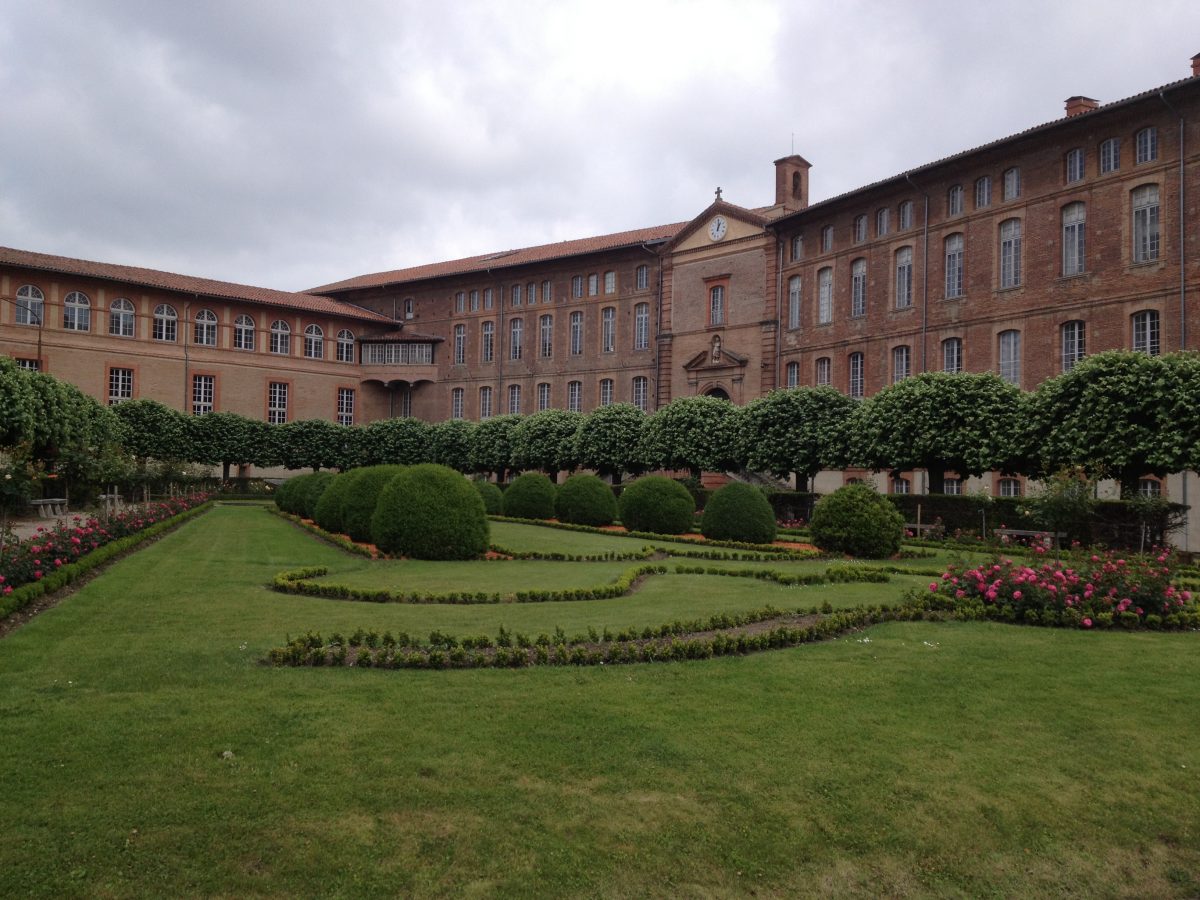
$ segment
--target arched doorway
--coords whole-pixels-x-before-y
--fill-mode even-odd
[[[713,397],[727,401],[731,401],[730,395],[723,388],[715,387],[705,391],[705,396]]]

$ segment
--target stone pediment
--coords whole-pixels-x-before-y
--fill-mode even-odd
[[[667,254],[682,250],[721,245],[743,237],[762,234],[767,222],[767,218],[755,211],[718,199],[679,231],[672,240],[665,245],[663,252]],[[722,216],[727,220],[729,229],[728,235],[719,241],[713,241],[707,236],[706,230],[715,216]]]
[[[710,349],[695,354],[684,363],[683,367],[689,374],[707,371],[726,370],[745,367],[749,360],[747,356],[740,355],[723,347],[723,341],[720,335],[714,335],[711,342]]]

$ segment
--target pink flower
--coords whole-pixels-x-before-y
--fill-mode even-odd
[[[38,570],[34,572],[34,578],[40,580],[43,576],[43,574],[41,570]]]
[[[1082,626],[1085,628],[1091,628],[1093,624],[1092,619],[1085,617],[1082,621]]]
[[[935,583],[930,583],[929,586],[929,590],[932,592],[936,592],[939,586]]]
[[[1021,599],[1023,595],[1021,591],[1018,590],[1013,592],[1013,599],[1017,600]]]
[[[12,593],[14,589],[11,585],[6,585],[3,590],[3,594],[6,596]]]
[[[966,596],[965,591],[961,590],[957,590],[955,594],[956,599],[962,599]]]

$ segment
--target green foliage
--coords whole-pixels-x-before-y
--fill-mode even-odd
[[[354,479],[354,472],[359,470],[352,470],[334,476],[325,488],[316,504],[312,518],[322,529],[333,534],[340,534],[344,532],[343,512],[346,495]]]
[[[481,478],[476,478],[472,482],[484,502],[485,510],[488,515],[501,515],[503,511],[503,492],[496,484]]]
[[[372,519],[384,487],[406,467],[395,465],[378,465],[359,468],[347,474],[353,475],[342,498],[342,524],[344,533],[356,541],[367,542],[372,541]]]
[[[676,399],[646,419],[642,435],[642,447],[646,464],[651,468],[688,469],[697,480],[703,471],[724,471],[742,467],[738,437],[742,415],[740,409],[727,400],[706,396],[695,396]]]
[[[569,477],[558,489],[555,505],[556,516],[561,522],[593,526],[611,525],[617,514],[617,503],[611,487],[596,476],[588,473],[579,473]]]
[[[709,498],[701,519],[701,532],[709,539],[739,541],[751,543],[770,543],[775,539],[776,525],[773,509],[761,490],[751,485],[739,482],[732,482],[720,488]]]
[[[275,494],[275,502],[280,510],[295,515],[304,515],[304,505],[306,494],[314,477],[317,473],[306,473],[302,475],[292,477],[283,483]]]
[[[201,416],[189,417],[187,430],[190,449],[188,456],[191,461],[212,465],[220,464],[223,468],[223,478],[228,480],[231,466],[260,463],[270,457],[267,443],[270,427],[266,423],[229,412],[214,412]]]
[[[692,530],[695,505],[693,497],[682,484],[663,476],[646,476],[635,481],[622,492],[619,503],[622,524],[629,530],[662,534],[683,534]]]
[[[20,369],[11,358],[0,356],[0,447],[8,447],[23,443],[32,443],[35,423],[34,410],[34,399],[27,374]]]
[[[401,417],[377,421],[357,430],[359,453],[358,464],[365,465],[387,464],[414,465],[429,461],[431,425],[417,419]]]
[[[469,466],[472,471],[495,474],[502,481],[511,463],[511,434],[521,418],[516,415],[502,415],[489,418],[478,424],[471,435],[468,453]]]
[[[489,529],[482,497],[467,479],[446,467],[433,464],[423,464],[405,468],[387,483],[372,520],[372,536],[377,548],[388,553],[418,559],[471,559],[482,555],[488,547]]]
[[[583,418],[577,433],[575,443],[575,455],[580,465],[616,479],[624,472],[644,471],[646,465],[641,448],[642,431],[647,416],[631,404],[615,403],[595,410]]]
[[[552,476],[563,470],[571,470],[577,467],[575,439],[584,417],[580,413],[554,409],[545,409],[521,418],[510,434],[511,466],[518,470],[538,469]]]
[[[347,455],[347,444],[351,433],[348,429],[327,420],[309,419],[268,427],[268,456],[273,463],[288,469],[310,468],[315,470],[340,466]]]
[[[465,420],[448,420],[429,426],[429,462],[440,464],[464,473],[472,471],[470,460],[471,437],[477,425]]]
[[[126,451],[144,463],[148,458],[163,460],[187,459],[189,455],[187,443],[187,417],[157,401],[146,399],[125,400],[112,409],[122,424],[121,442]]]
[[[795,472],[798,479],[797,490],[804,490],[808,481],[822,469],[842,467],[846,456],[846,427],[858,403],[832,387],[803,387],[775,391],[748,404],[744,409],[739,437],[740,447],[738,452],[748,468],[755,471],[767,471],[781,478]]]
[[[1081,467],[1059,471],[1043,481],[1038,492],[1028,501],[1038,521],[1055,533],[1065,533],[1069,540],[1087,541],[1090,533],[1089,525],[1097,504],[1096,483]]]
[[[549,519],[555,516],[556,487],[547,476],[537,472],[530,472],[521,475],[515,479],[503,493],[503,508],[505,516],[533,519]]]
[[[302,490],[297,491],[296,504],[299,509],[299,514],[309,519],[314,518],[316,508],[321,497],[335,478],[334,473],[323,471],[312,473],[303,486]]]
[[[899,552],[903,529],[903,519],[893,506],[870,485],[859,483],[844,486],[821,500],[815,507],[810,527],[813,543],[823,551],[869,558],[889,557]]]

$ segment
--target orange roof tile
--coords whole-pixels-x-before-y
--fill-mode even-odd
[[[0,247],[0,263],[57,273],[115,281],[168,291],[196,294],[205,297],[244,301],[249,303],[383,323],[393,323],[392,319],[349,303],[304,293],[293,293],[153,270],[144,268],[82,260],[4,247]]]

